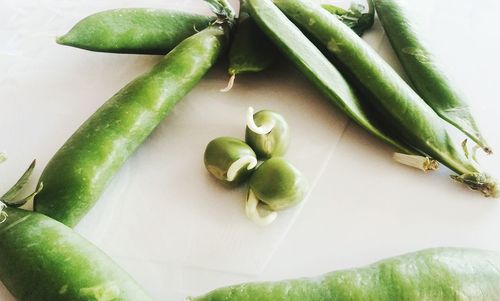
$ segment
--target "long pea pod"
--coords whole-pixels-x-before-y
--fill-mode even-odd
[[[377,137],[404,153],[413,154],[418,154],[418,152],[403,142],[394,139],[380,130],[377,124],[377,118],[371,110],[367,110],[366,106],[361,102],[355,92],[340,73],[320,51],[316,47],[271,1],[265,0],[247,0],[248,2],[252,17],[263,31],[268,35],[282,53],[288,57],[293,64],[327,97],[329,101],[335,105],[361,126]],[[325,13],[329,13],[325,9]]]
[[[416,148],[445,165],[457,174],[451,177],[473,189],[480,191],[486,196],[500,197],[497,180],[480,171],[477,166],[466,157],[459,143],[453,140],[453,136],[446,127],[445,122],[434,112],[382,58],[350,29],[337,19],[313,2],[305,0],[274,0],[274,2],[286,15],[321,41],[342,65],[346,67],[374,96],[375,105],[388,119],[393,127],[397,128],[405,140]],[[254,0],[261,2],[270,2],[262,0]]]
[[[247,283],[218,289],[200,297],[188,298],[187,301],[291,301],[362,301],[366,300],[377,301],[423,300],[430,301],[487,301],[500,299],[500,254],[496,252],[469,249],[447,248],[425,250],[390,258],[365,267],[333,272],[317,277],[273,282]]]
[[[438,115],[456,127],[469,137],[488,153],[493,152],[482,135],[472,114],[465,98],[459,90],[443,72],[440,65],[428,50],[416,27],[411,21],[403,4],[398,0],[374,0],[378,16],[393,48],[416,91]]]
[[[121,8],[93,14],[81,20],[66,34],[57,38],[59,44],[100,52],[124,53],[141,54],[166,54],[186,38],[207,27],[215,18],[210,16],[206,16],[162,9],[134,8]]]
[[[68,227],[42,214],[14,208],[0,208],[0,228],[0,280],[18,301],[93,301],[98,300],[129,301],[153,301],[146,292],[123,270],[106,255],[96,247]]]
[[[80,127],[58,151],[50,161],[44,170],[38,183],[43,186],[43,190],[35,197],[34,210],[45,214],[69,226],[74,226],[92,207],[113,177],[126,160],[141,144],[179,101],[196,85],[215,62],[227,44],[229,29],[233,16],[230,11],[221,7],[225,0],[209,0],[219,15],[219,21],[183,41],[160,61],[152,70],[134,80],[117,93],[100,108],[85,122]]]

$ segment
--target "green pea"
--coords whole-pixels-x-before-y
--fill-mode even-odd
[[[280,114],[267,110],[260,111],[254,114],[254,110],[251,106],[247,113],[247,125],[246,129],[245,140],[253,149],[259,158],[266,159],[275,156],[281,156],[285,154],[288,148],[290,139],[288,124]]]
[[[307,192],[307,181],[300,171],[284,159],[279,157],[274,157],[261,164],[253,174],[250,180],[246,208],[247,217],[259,224],[268,224],[275,220],[277,215],[276,211],[280,211],[296,205],[303,200]]]
[[[254,150],[244,142],[238,139],[230,137],[220,137],[211,141],[207,146],[204,155],[204,162],[207,169],[211,174],[224,183],[238,185],[248,178],[257,164],[257,160]]]

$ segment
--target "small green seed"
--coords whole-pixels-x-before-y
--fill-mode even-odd
[[[281,115],[272,111],[264,110],[258,112],[254,114],[254,110],[250,107],[247,113],[247,125],[246,129],[245,140],[253,149],[259,158],[265,159],[277,156],[281,156],[285,154],[288,148],[290,139],[289,128],[287,123]]]
[[[204,155],[204,162],[207,169],[211,174],[224,183],[237,185],[241,183],[250,176],[257,163],[256,155],[252,148],[242,141],[238,139],[230,137],[220,137],[211,141],[207,146]]]
[[[279,157],[275,157],[268,160],[261,164],[253,174],[249,183],[249,191],[247,199],[246,210],[247,216],[255,222],[261,224],[268,224],[275,220],[276,215],[276,211],[280,211],[296,205],[303,200],[307,192],[308,183],[300,171],[284,159]],[[262,216],[262,211],[266,212],[266,215]]]

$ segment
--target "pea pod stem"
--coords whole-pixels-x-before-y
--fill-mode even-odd
[[[272,130],[275,126],[275,121],[276,120],[272,119],[267,123],[265,123],[259,126],[255,124],[254,115],[255,112],[253,107],[249,107],[247,111],[247,116],[246,114],[247,120],[247,127],[253,132],[259,135],[265,135],[271,132]]]
[[[233,87],[235,81],[236,75],[237,74],[232,74],[229,79],[228,83],[226,87],[220,90],[220,92],[229,92]]]
[[[246,170],[251,170],[256,167],[258,162],[256,158],[253,156],[244,156],[232,163],[227,172],[227,180],[230,182],[234,180],[238,174],[240,170],[246,166]]]
[[[421,170],[425,172],[430,171],[437,170],[439,166],[438,162],[428,157],[417,155],[412,155],[400,153],[393,153],[393,159],[397,162],[401,164],[405,165]]]
[[[7,220],[8,216],[7,211],[6,213],[5,208],[7,208],[7,205],[1,201],[0,202],[0,224],[1,224]]]
[[[255,223],[261,226],[265,226],[270,224],[274,222],[277,217],[277,212],[268,210],[261,208],[260,209],[266,212],[266,215],[262,215],[259,211],[259,205],[260,202],[251,189],[249,189],[245,206],[245,212],[248,218]]]

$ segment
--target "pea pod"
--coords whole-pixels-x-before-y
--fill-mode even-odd
[[[418,33],[417,29],[408,17],[403,4],[398,0],[375,0],[377,13],[391,44],[416,91],[438,115],[459,129],[474,141],[488,153],[492,152],[481,133],[465,99],[458,89],[442,71],[442,67],[434,58]]]
[[[81,20],[66,34],[57,38],[57,43],[64,45],[95,51],[119,53],[148,54],[166,54],[186,38],[207,27],[209,23],[214,21],[213,17],[159,9],[135,8],[122,8],[96,13]]]
[[[500,253],[470,249],[446,248],[425,250],[390,258],[365,267],[333,272],[317,277],[273,282],[251,283],[241,284],[215,290],[203,296],[188,299],[188,301],[255,301],[326,301],[362,301],[366,300],[377,301],[421,300],[432,301],[464,301],[468,300],[483,301],[500,299]]]
[[[141,301],[152,300],[147,294],[131,277],[100,250],[68,227],[42,214],[13,208],[3,208],[2,212],[5,219],[0,218],[0,279],[7,288],[18,301],[48,300],[53,301],[88,301],[103,300],[126,301]]]
[[[129,156],[134,152],[171,110],[175,104],[187,94],[213,65],[226,45],[229,27],[225,18],[233,18],[230,12],[218,7],[214,7],[220,15],[220,21],[183,41],[150,71],[134,80],[117,93],[100,108],[74,133],[49,162],[42,174],[39,182],[45,188],[35,197],[34,209],[70,226],[74,226],[92,207],[110,181]],[[224,0],[209,0],[216,4]]]
[[[304,34],[277,8],[270,1],[252,0],[248,0],[250,10],[252,16],[261,29],[266,33],[275,44],[281,52],[285,54],[295,65],[327,98],[332,103],[344,112],[361,126],[377,137],[404,153],[413,154],[417,154],[419,152],[404,142],[397,140],[380,130],[377,120],[376,114],[360,101],[357,94],[340,73]]]
[[[219,137],[209,142],[204,153],[204,163],[208,171],[216,178],[224,183],[234,185],[240,184],[250,176],[257,164],[257,160],[256,155],[252,148],[244,142],[238,139],[230,137]]]
[[[393,127],[397,128],[399,132],[407,142],[426,154],[442,163],[459,175],[452,177],[472,189],[478,190],[486,196],[500,197],[496,180],[480,171],[478,167],[466,158],[459,144],[452,139],[453,135],[448,130],[445,123],[406,83],[382,58],[351,30],[340,21],[313,2],[302,0],[275,0],[274,3],[291,19],[302,26],[325,45],[328,49],[374,96],[377,108],[386,116]],[[271,3],[263,0],[254,0],[253,1]]]
[[[233,38],[229,52],[229,64],[228,71],[230,78],[227,87],[221,90],[221,92],[227,92],[232,89],[236,76],[240,74],[258,72],[265,70],[277,59],[277,52],[274,46],[262,32],[249,15],[248,10],[248,5],[246,0],[240,0],[240,9],[237,27]]]

